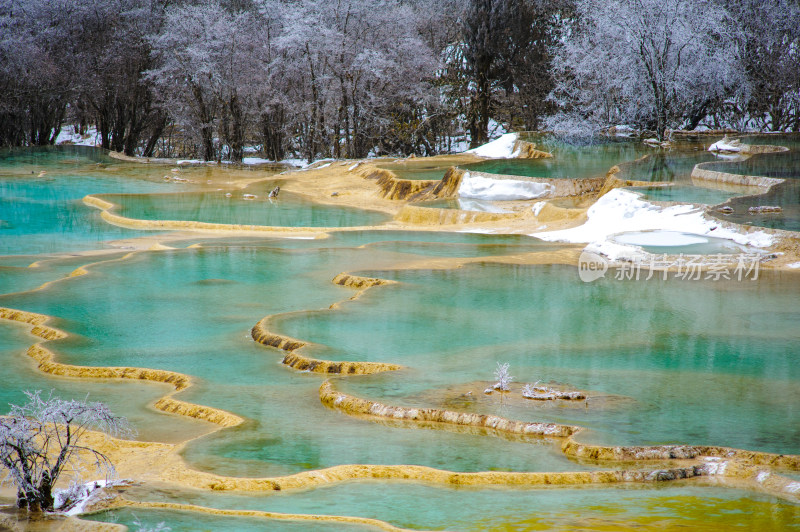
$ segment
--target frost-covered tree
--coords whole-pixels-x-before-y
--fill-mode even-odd
[[[735,114],[751,122],[742,125],[775,131],[800,130],[800,4],[793,0],[728,0],[727,5],[741,31],[741,46],[742,68],[746,75],[748,84],[745,97],[729,102]]]
[[[163,29],[151,41],[156,64],[148,73],[148,79],[154,83],[168,110],[201,145],[202,157],[206,160],[213,160],[222,155],[215,143],[215,136],[224,140],[230,160],[241,161],[253,83],[258,81],[255,75],[259,66],[261,38],[257,21],[253,12],[229,12],[217,0],[209,0],[195,5],[174,5],[166,13]]]
[[[143,136],[148,133],[150,138],[142,150],[145,156],[151,156],[157,138],[165,127],[165,115],[156,104],[151,84],[147,83],[143,74],[152,64],[148,36],[158,31],[163,19],[163,6],[157,2],[145,2],[141,0],[88,0],[78,3],[80,10],[70,21],[74,32],[72,43],[76,48],[79,97],[75,102],[76,111],[74,118],[78,123],[91,121],[96,124],[103,148],[134,155]]]
[[[284,72],[287,88],[289,113],[298,118],[296,132],[301,143],[300,150],[309,159],[318,156],[365,157],[380,140],[396,134],[391,128],[405,109],[419,109],[432,92],[425,78],[430,78],[436,64],[432,53],[416,32],[414,8],[395,0],[340,1],[309,0],[289,5],[282,33],[277,42],[280,50],[270,70]]]
[[[103,453],[83,445],[81,439],[89,429],[99,430],[114,436],[131,436],[132,432],[126,420],[115,415],[103,404],[72,400],[68,401],[51,396],[44,398],[37,392],[25,392],[29,402],[20,406],[12,404],[9,415],[0,418],[0,469],[6,473],[5,479],[18,490],[17,503],[19,507],[34,510],[52,510],[54,505],[53,488],[63,473],[78,475],[87,467],[107,476],[114,474],[113,464]]]
[[[558,127],[566,115],[590,128],[626,123],[654,131],[662,139],[666,129],[683,126],[691,116],[702,112],[709,102],[723,97],[742,85],[741,71],[738,67],[739,52],[736,25],[725,8],[714,0],[576,0],[576,15],[572,22],[571,33],[556,49],[555,67],[560,80],[552,95],[566,113],[551,124]]]
[[[77,83],[75,49],[71,46],[70,38],[73,34],[70,21],[80,9],[75,3],[67,0],[0,0],[0,144],[17,145],[21,144],[42,145],[52,144],[61,128],[69,102],[74,95]]]

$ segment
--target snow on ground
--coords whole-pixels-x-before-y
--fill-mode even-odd
[[[534,216],[538,216],[546,204],[548,202],[544,201],[539,201],[532,206],[532,212]]]
[[[272,163],[273,161],[264,158],[256,157],[244,157],[241,162],[246,165],[254,165],[261,164]]]
[[[462,210],[479,212],[498,213],[507,213],[508,211],[491,203],[480,200],[470,199],[458,199],[459,209]]]
[[[542,196],[553,190],[551,184],[509,179],[493,179],[474,174],[470,172],[464,172],[458,191],[459,197],[483,200],[519,200],[534,199]]]
[[[713,152],[740,152],[742,148],[740,146],[738,141],[731,141],[726,138],[716,142],[710,146],[709,145],[708,151]]]
[[[89,504],[98,500],[101,495],[101,490],[106,487],[110,487],[118,485],[129,485],[131,481],[125,480],[114,481],[98,480],[89,482],[82,484],[73,484],[68,489],[54,491],[54,508],[70,516],[81,514]]]
[[[515,141],[517,140],[517,133],[507,133],[495,140],[483,145],[465,152],[473,154],[481,157],[490,158],[512,158],[516,156],[513,150]]]
[[[611,241],[613,236],[622,233],[641,231],[663,231],[660,238],[669,240],[676,233],[697,238],[700,235],[731,240],[737,244],[764,247],[771,245],[773,241],[772,236],[763,231],[759,231],[745,234],[721,227],[719,222],[706,218],[702,210],[692,205],[678,205],[662,207],[643,201],[637,193],[621,189],[614,189],[599,199],[587,212],[588,220],[581,226],[564,230],[535,233],[531,235],[544,240],[588,244],[587,249],[607,256],[613,260],[621,258],[631,258],[639,254],[637,249]],[[615,237],[616,242],[620,242],[620,237]],[[684,241],[675,245],[684,245]],[[652,237],[659,239],[659,235]]]
[[[656,230],[658,231],[649,231],[625,233],[614,238],[616,242],[641,246],[659,246],[663,247],[678,246],[683,246],[697,244],[708,243],[709,239],[698,235],[672,231]]]
[[[68,144],[86,146],[100,146],[101,140],[99,135],[95,127],[88,127],[86,135],[81,135],[75,131],[74,126],[63,126],[55,141],[55,145]]]
[[[800,269],[800,262],[794,262],[796,263],[791,263],[787,265],[788,268],[795,269]]]

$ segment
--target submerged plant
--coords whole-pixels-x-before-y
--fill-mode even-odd
[[[495,370],[494,375],[497,380],[493,387],[495,389],[501,391],[508,391],[510,383],[513,379],[509,372],[509,363],[504,363],[502,364],[498,362]]]

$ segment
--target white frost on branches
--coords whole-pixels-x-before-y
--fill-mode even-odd
[[[5,474],[3,481],[11,483],[18,491],[18,505],[49,510],[54,509],[53,487],[63,472],[78,477],[88,469],[109,478],[114,477],[114,466],[104,454],[80,443],[87,430],[93,429],[102,431],[113,436],[132,436],[133,432],[125,419],[114,415],[104,404],[72,400],[63,400],[51,395],[44,398],[37,392],[25,392],[29,402],[21,406],[12,405],[8,416],[0,418],[0,468]]]

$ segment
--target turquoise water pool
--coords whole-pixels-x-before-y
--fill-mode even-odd
[[[241,191],[231,192],[215,191],[171,194],[103,195],[103,199],[118,205],[114,212],[128,218],[154,220],[180,220],[228,224],[239,224],[269,226],[314,227],[336,227],[377,225],[388,220],[388,216],[381,213],[350,208],[320,205],[295,194],[282,192],[278,199],[270,200],[264,194],[248,200]],[[273,183],[259,186],[265,190],[273,188]]]
[[[56,378],[39,372],[24,353],[35,340],[24,325],[0,321],[1,404],[21,401],[25,389],[53,390],[62,397],[99,399],[131,420],[144,440],[179,442],[199,436],[181,452],[192,468],[224,475],[251,477],[292,474],[342,464],[414,464],[455,471],[587,471],[631,466],[585,463],[566,458],[557,439],[512,439],[368,421],[325,408],[317,395],[325,375],[293,371],[280,363],[284,352],[253,342],[249,328],[268,315],[270,330],[317,344],[307,353],[322,359],[397,363],[404,370],[335,380],[337,390],[393,405],[443,408],[586,427],[579,440],[601,444],[709,444],[780,453],[800,453],[800,367],[798,363],[800,272],[762,273],[757,281],[616,280],[612,272],[592,283],[582,283],[573,265],[521,265],[522,258],[543,262],[565,247],[526,236],[404,231],[351,231],[316,240],[189,237],[176,249],[86,258],[50,255],[69,246],[39,252],[35,239],[89,232],[80,223],[58,230],[59,216],[71,217],[68,198],[101,189],[143,217],[174,213],[209,221],[261,215],[268,202],[244,202],[234,209],[220,191],[172,194],[186,185],[153,178],[102,180],[93,158],[58,155],[55,165],[81,164],[88,169],[53,181],[54,197],[44,209],[22,201],[15,211],[20,217],[51,213],[48,225],[28,224],[9,248],[19,252],[0,261],[0,306],[47,314],[71,337],[46,344],[62,362],[89,366],[120,365],[166,369],[189,374],[196,383],[176,398],[229,411],[246,419],[243,425],[209,434],[210,424],[155,411],[151,404],[173,388],[153,383]],[[128,491],[131,499],[196,504],[208,507],[371,517],[414,529],[616,530],[625,527],[656,530],[688,528],[783,530],[798,527],[797,505],[765,495],[691,481],[664,485],[537,489],[459,489],[397,481],[359,481],[310,490],[266,495],[217,493],[148,483]],[[176,511],[127,509],[98,514],[93,519],[151,526],[163,521],[174,530],[313,529],[313,525]],[[589,402],[537,402],[485,393],[497,363],[508,363],[516,385],[540,381],[588,391]],[[398,281],[369,290],[351,302],[357,291],[330,283],[342,271]],[[35,197],[39,182],[17,170],[38,156],[5,165],[0,182],[26,179],[28,184],[7,188],[19,197]],[[97,260],[89,274],[64,280],[38,291],[21,293]],[[75,240],[92,249],[105,241],[82,236]],[[325,524],[323,530],[355,528]],[[114,231],[97,220],[97,231]],[[42,258],[40,268],[26,267]]]

